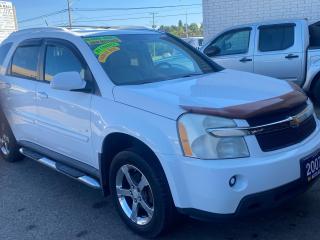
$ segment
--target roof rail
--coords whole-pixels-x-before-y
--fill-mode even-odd
[[[83,25],[72,25],[72,27],[63,25],[65,26],[58,26],[69,30],[71,30],[84,28],[99,29],[109,29],[128,30],[132,29],[133,30],[140,30],[145,29],[152,30],[152,29],[147,27],[141,26],[101,26]]]
[[[17,31],[14,32],[10,35],[14,36],[33,33],[40,32],[47,32],[62,31],[66,31],[66,29],[59,27],[41,27],[37,28],[30,28],[24,29]]]
[[[73,25],[72,27],[66,26],[50,27],[46,27],[30,28],[24,29],[11,33],[10,36],[18,36],[22,35],[35,33],[40,32],[76,32],[98,30],[109,30],[107,29],[113,30],[111,29],[120,30],[141,30],[158,31],[156,30],[151,28],[140,26],[99,26],[79,25]]]
[[[98,29],[109,29],[112,27],[108,26],[99,26],[83,25],[72,25],[71,27],[66,25],[64,25],[59,27],[64,28],[70,30],[81,28],[85,28]]]

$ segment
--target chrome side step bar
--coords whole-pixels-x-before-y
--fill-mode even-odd
[[[72,168],[68,166],[45,157],[33,151],[26,148],[20,148],[19,151],[21,154],[38,162],[56,171],[74,179],[90,187],[97,189],[101,189],[101,186],[99,182],[94,178],[76,169]]]

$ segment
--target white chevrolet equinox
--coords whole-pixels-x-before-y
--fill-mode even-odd
[[[296,86],[285,81],[247,73],[223,69],[201,53],[175,37],[165,33],[148,29],[127,27],[129,28],[81,28],[69,30],[62,28],[45,28],[24,30],[14,33],[2,43],[0,50],[1,127],[0,132],[0,157],[10,162],[20,160],[25,156],[92,187],[99,189],[106,195],[110,194],[118,212],[125,223],[135,232],[148,237],[156,236],[173,226],[180,214],[198,218],[237,217],[275,206],[303,192],[316,181],[320,172],[320,135],[319,124],[312,105],[307,96]]]

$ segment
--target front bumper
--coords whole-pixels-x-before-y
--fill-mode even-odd
[[[269,190],[262,192],[249,195],[245,197],[241,200],[235,213],[231,214],[218,214],[204,211],[196,209],[186,208],[178,208],[178,211],[181,213],[197,219],[208,221],[215,220],[228,219],[234,219],[252,215],[272,208],[276,207],[289,200],[303,193],[309,189],[315,182],[307,184],[303,179],[300,179],[274,189]]]
[[[251,209],[254,211],[275,206],[292,197],[305,191],[308,186],[303,184],[301,179],[300,160],[320,149],[320,136],[319,123],[314,133],[302,142],[293,146],[283,149],[266,153],[262,153],[258,148],[258,144],[250,142],[250,148],[251,157],[239,159],[219,160],[200,160],[181,156],[165,155],[159,156],[167,178],[175,205],[180,211],[190,215],[195,215],[194,212],[209,213],[216,215],[243,215]],[[232,188],[229,184],[230,180],[233,176],[237,176],[237,182]],[[251,146],[257,146],[256,152]]]

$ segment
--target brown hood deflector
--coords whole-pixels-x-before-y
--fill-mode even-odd
[[[238,105],[222,108],[207,108],[192,106],[187,106],[181,105],[182,108],[188,112],[200,114],[213,115],[227,118],[238,119],[247,119],[260,116],[267,115],[271,113],[279,112],[302,105],[306,102],[308,98],[302,90],[296,84],[291,84],[293,91],[283,95],[276,97],[268,99],[250,103]]]

